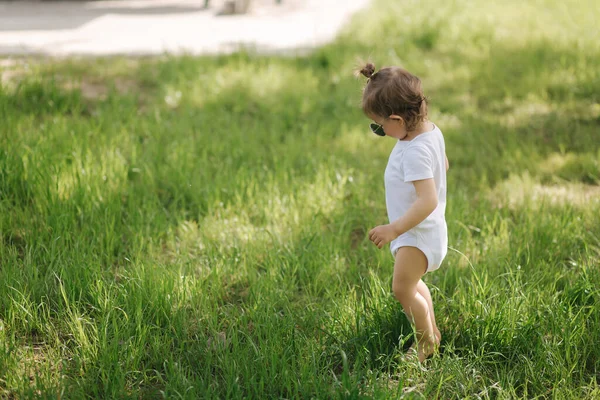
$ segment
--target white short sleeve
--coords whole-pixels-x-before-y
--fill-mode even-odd
[[[412,146],[406,150],[403,159],[404,182],[409,182],[432,178],[434,177],[433,170],[433,156],[428,148],[424,146]]]

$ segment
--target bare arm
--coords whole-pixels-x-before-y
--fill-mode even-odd
[[[418,225],[434,211],[438,204],[437,192],[433,178],[421,180],[412,182],[416,191],[417,199],[403,216],[387,225],[382,225],[372,229],[369,233],[369,239],[380,248],[402,234]]]
[[[434,211],[438,204],[437,190],[436,189],[434,180],[431,178],[413,182],[417,196],[416,200],[404,215],[392,223],[397,236],[402,234],[415,227]]]
[[[448,171],[449,167],[449,162],[447,156],[445,156],[446,171]]]

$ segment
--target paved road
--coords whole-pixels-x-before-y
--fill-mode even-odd
[[[248,14],[228,16],[218,14],[222,0],[211,0],[211,7],[204,10],[204,0],[114,0],[80,2],[0,1],[0,55],[21,54],[43,54],[57,56],[73,55],[156,54],[165,52],[176,53],[204,54],[230,52],[242,45],[250,46],[265,52],[312,48],[331,40],[351,15],[367,6],[370,0],[283,0],[280,6],[273,0],[253,0],[253,7]]]

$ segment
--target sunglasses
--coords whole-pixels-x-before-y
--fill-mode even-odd
[[[374,134],[378,135],[379,136],[384,136],[386,135],[382,126],[382,125],[375,123],[370,123],[370,128]]]

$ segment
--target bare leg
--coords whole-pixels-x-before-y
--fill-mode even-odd
[[[399,300],[403,307],[405,313],[409,319],[415,326],[418,358],[421,362],[434,352],[437,345],[436,337],[430,313],[430,308],[427,300],[417,289],[427,266],[427,260],[424,254],[418,249],[414,247],[401,247],[396,254],[392,287],[395,297]]]
[[[426,284],[421,280],[420,280],[417,286],[417,291],[424,297],[428,304],[429,311],[431,320],[436,339],[437,344],[439,345],[441,338],[441,334],[437,326],[433,307],[432,298],[429,290]]]

